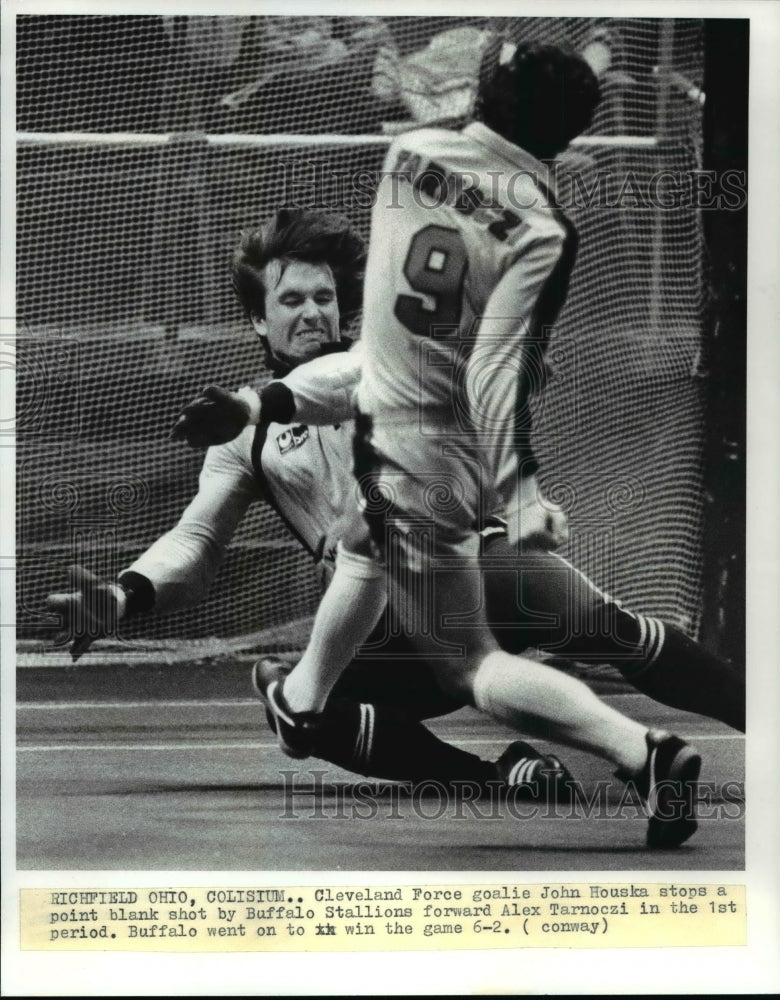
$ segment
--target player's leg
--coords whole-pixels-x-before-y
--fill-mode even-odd
[[[645,761],[645,727],[604,704],[585,684],[548,666],[501,650],[485,622],[480,569],[476,559],[471,568],[448,569],[442,560],[430,574],[434,604],[429,614],[432,628],[420,620],[425,613],[417,597],[421,588],[415,581],[416,573],[393,572],[391,580],[392,607],[404,615],[411,640],[430,662],[444,691],[454,697],[464,698],[499,721],[529,735],[552,740],[589,751],[627,769],[639,769]]]
[[[311,755],[355,773],[376,778],[415,783],[434,781],[454,789],[469,784],[478,792],[491,792],[509,788],[525,797],[561,801],[570,798],[572,777],[556,757],[539,753],[529,744],[517,741],[509,745],[496,761],[489,761],[436,737],[420,720],[427,717],[450,713],[464,706],[464,702],[445,697],[424,663],[411,664],[401,659],[350,665],[337,683],[311,735]],[[268,723],[276,732],[277,724],[274,714],[268,711]],[[290,669],[276,660],[274,670],[283,672]]]
[[[646,728],[602,702],[586,685],[547,666],[502,651],[487,624],[479,558],[480,537],[470,528],[478,517],[484,482],[484,458],[474,439],[445,428],[426,439],[414,426],[400,429],[388,423],[380,423],[356,435],[356,469],[368,471],[360,478],[372,540],[385,556],[389,589],[388,607],[396,631],[407,636],[435,672],[444,691],[457,698],[465,698],[494,718],[524,733],[572,745],[605,758],[627,772],[639,772],[647,757]],[[374,492],[394,498],[392,507],[371,501]]]
[[[488,618],[503,648],[518,652],[532,645],[575,661],[610,663],[619,669],[629,684],[663,704],[716,718],[743,732],[745,725],[745,686],[743,674],[707,651],[674,626],[655,618],[627,611],[601,591],[581,572],[555,553],[534,551],[517,554],[503,535],[495,534],[486,539],[483,561]]]
[[[356,528],[365,539],[365,548],[362,552],[358,543],[347,540],[339,543],[334,575],[318,607],[307,649],[283,684],[286,703],[294,713],[322,711],[333,686],[360,646],[367,640],[380,618],[387,600],[384,568],[367,553],[367,530],[356,512]]]
[[[655,627],[657,637],[655,653],[647,652],[642,663],[619,665],[625,679],[638,690],[663,704],[715,718],[742,732],[746,730],[746,688],[744,674],[709,652],[674,626],[656,619],[644,619],[647,624]]]
[[[494,718],[524,732],[584,749],[617,765],[616,776],[635,783],[649,810],[648,843],[652,846],[677,846],[697,829],[693,811],[693,793],[701,763],[698,754],[683,741],[667,733],[652,731],[602,702],[586,685],[549,667],[500,650],[490,630],[479,625],[484,618],[479,567],[477,561],[471,570],[442,570],[440,564],[435,575],[435,623],[439,636],[416,631],[416,642],[421,648],[434,647],[440,658],[430,660],[444,689],[470,698],[476,706]],[[441,656],[444,642],[460,648],[462,656]]]

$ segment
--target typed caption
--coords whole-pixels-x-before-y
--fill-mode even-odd
[[[436,885],[286,887],[239,886],[218,888],[26,889],[20,893],[21,950],[72,951],[358,951],[568,947],[740,946],[746,943],[745,886],[678,883],[557,883]]]

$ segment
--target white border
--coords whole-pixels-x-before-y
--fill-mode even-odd
[[[431,954],[329,955],[127,955],[19,953],[17,888],[63,883],[61,874],[14,872],[13,629],[0,627],[3,689],[3,995],[150,995],[377,994],[553,993],[604,994],[772,992],[780,988],[780,942],[778,762],[780,758],[778,676],[778,468],[777,464],[778,410],[778,196],[780,7],[774,2],[713,2],[596,3],[524,2],[479,4],[479,13],[538,16],[751,17],[750,176],[748,510],[748,625],[749,645],[748,836],[746,873],[689,873],[693,880],[748,883],[749,946],[743,949],[580,951],[497,951]],[[13,315],[14,255],[13,100],[13,18],[16,13],[217,13],[214,3],[81,2],[75,3],[4,0],[2,11],[2,232],[0,240],[0,318]],[[235,2],[218,7],[219,14],[266,13],[419,14],[419,3],[381,0],[369,6],[361,0],[336,2],[287,3]],[[234,872],[182,873],[73,872],[72,885],[240,884],[243,876]],[[9,452],[2,448],[2,510],[0,542],[0,582],[4,624],[13,604],[12,573],[5,571],[14,552]],[[401,878],[397,873],[338,873],[335,880],[344,884],[392,884]],[[470,14],[474,6],[456,1],[427,0],[425,14]],[[275,873],[270,882],[325,881],[323,874]],[[424,874],[425,883],[476,881],[475,874]],[[583,881],[631,879],[631,872],[581,873]],[[682,883],[686,873],[635,873],[635,881],[669,879]],[[525,881],[560,880],[561,873],[532,873],[522,876]],[[481,872],[478,881],[492,880],[491,874]]]

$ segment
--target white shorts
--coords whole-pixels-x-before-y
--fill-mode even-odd
[[[433,559],[439,564],[447,560],[475,560],[479,552],[479,527],[495,507],[494,493],[487,485],[483,458],[473,437],[447,426],[438,428],[428,425],[423,432],[418,422],[405,413],[402,419],[359,417],[356,423],[355,468],[363,499],[363,513],[369,525],[373,542],[387,559],[391,551],[401,553],[407,568],[418,570]]]

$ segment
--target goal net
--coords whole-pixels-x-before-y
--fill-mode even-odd
[[[172,524],[194,494],[202,455],[168,439],[177,411],[206,383],[236,386],[262,370],[262,355],[230,291],[229,259],[239,233],[285,203],[343,210],[368,234],[371,176],[380,166],[391,133],[424,121],[469,115],[485,33],[498,28],[510,38],[563,41],[588,54],[600,71],[604,98],[592,127],[564,157],[559,176],[560,199],[580,231],[580,252],[569,297],[550,344],[551,379],[536,405],[536,449],[547,494],[568,508],[573,536],[566,555],[631,608],[665,617],[695,634],[700,614],[703,388],[698,374],[703,298],[701,225],[693,191],[701,151],[702,24],[695,20],[569,18],[28,16],[17,17],[17,253],[18,634],[29,641],[51,637],[56,623],[41,608],[46,593],[63,587],[65,566],[75,561],[111,578]],[[192,611],[126,622],[123,637],[184,650],[194,643],[215,651],[249,645],[294,649],[303,644],[320,589],[313,565],[269,507],[257,503],[238,532],[207,602]]]

